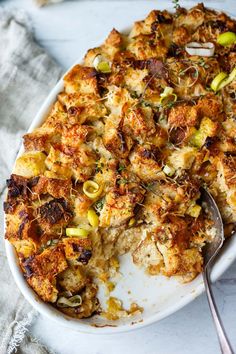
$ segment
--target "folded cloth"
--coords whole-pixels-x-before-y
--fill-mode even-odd
[[[2,206],[5,195],[5,181],[10,174],[20,143],[22,134],[26,131],[40,106],[50,90],[55,84],[61,75],[61,69],[44,51],[39,45],[35,43],[28,18],[23,12],[14,10],[14,14],[0,9],[0,126],[0,139],[1,143],[0,156],[0,201]],[[37,313],[24,299],[18,290],[13,279],[8,266],[4,249],[3,234],[4,236],[3,223],[3,211],[1,206],[0,211],[0,282],[1,286],[0,299],[0,354],[22,353],[27,354],[45,354],[50,352],[35,339],[30,334],[28,330],[29,326],[35,318]]]

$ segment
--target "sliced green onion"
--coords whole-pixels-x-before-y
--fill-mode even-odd
[[[100,62],[103,60],[102,57],[102,55],[101,54],[97,54],[94,59],[93,61],[93,65],[96,70],[97,70],[97,66],[99,63]]]
[[[214,44],[210,42],[204,43],[195,42],[191,42],[187,44],[186,43],[185,48],[186,52],[190,55],[199,56],[203,56],[210,57],[214,55],[215,48]]]
[[[66,228],[66,235],[70,237],[75,237],[86,238],[88,236],[89,232],[89,231],[82,228]]]
[[[193,135],[190,140],[190,143],[194,146],[198,148],[201,148],[205,142],[207,136],[202,131],[198,130],[199,131],[196,131]]]
[[[111,71],[110,64],[108,62],[104,61],[100,62],[97,66],[98,71],[99,71],[103,73],[110,73]]]
[[[136,220],[135,218],[131,218],[129,221],[128,226],[131,227],[135,224]]]
[[[57,301],[57,306],[61,308],[70,307],[77,307],[81,305],[82,303],[82,299],[80,295],[75,295],[69,298],[63,297],[64,296],[60,297],[59,298]]]
[[[174,89],[171,87],[167,87],[169,86],[165,87],[164,91],[159,95],[162,97],[163,97],[173,94]]]
[[[99,71],[103,73],[110,73],[111,71],[110,63],[104,58],[103,57],[101,54],[98,54],[95,58],[93,62],[93,65],[97,71]]]
[[[232,82],[235,79],[236,75],[236,68],[234,68],[228,77],[220,83],[219,89],[221,89]]]
[[[204,117],[201,121],[200,125],[199,130],[195,131],[195,133],[191,136],[190,141],[191,144],[198,148],[201,148],[204,144],[206,140],[207,137],[213,137],[215,134],[216,127],[216,123],[211,120],[210,118],[206,117]]]
[[[213,80],[211,83],[211,87],[214,92],[215,90],[215,92],[219,90],[220,85],[224,80],[227,76],[227,73],[223,72],[220,72]]]
[[[100,195],[102,191],[102,187],[97,183],[93,181],[89,180],[83,183],[83,190],[84,194],[90,198],[91,199],[95,199]]]
[[[227,74],[223,72],[219,73],[213,80],[211,84],[211,88],[215,91],[217,91],[221,89],[232,82],[236,77],[236,66],[228,76],[227,75]]]
[[[98,227],[99,223],[99,218],[95,211],[93,210],[95,209],[90,208],[87,213],[87,218],[89,222],[92,227]]]
[[[236,34],[233,32],[227,32],[220,34],[217,38],[217,43],[223,46],[227,46],[235,43],[236,41]]]
[[[163,171],[167,176],[171,176],[175,173],[175,169],[172,167],[168,165],[165,165],[163,169]]]
[[[195,218],[197,218],[199,215],[201,211],[201,206],[198,205],[194,205],[192,206],[188,209],[187,214]]]
[[[164,91],[160,94],[161,99],[160,102],[161,105],[165,105],[167,99],[170,98],[171,101],[174,102],[177,100],[177,96],[178,95],[174,94],[174,89],[171,87],[167,87],[169,86],[165,87]]]

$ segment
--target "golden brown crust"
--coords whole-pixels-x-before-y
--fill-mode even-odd
[[[31,259],[27,259],[23,264],[23,270],[25,266],[26,267],[28,268],[27,270],[29,271],[29,268],[32,275],[41,276],[43,276],[50,279],[54,278],[54,276],[66,269],[68,267],[65,256],[63,248],[59,246],[59,247],[44,250],[41,254],[35,256]]]
[[[67,74],[64,77],[65,92],[70,94],[72,93],[76,93],[78,92],[82,94],[95,94],[99,99],[98,80],[97,82],[96,72],[94,68],[92,68],[84,67],[78,64]]]
[[[58,291],[56,287],[55,280],[52,282],[47,278],[44,276],[32,276],[27,279],[27,281],[29,284],[42,299],[43,301],[48,302],[52,302],[52,303],[56,302],[58,294]]]
[[[218,121],[222,120],[222,116],[223,108],[221,100],[219,97],[213,94],[208,94],[199,99],[196,107],[201,117],[208,117],[216,121]]]
[[[168,117],[168,122],[170,126],[177,127],[189,127],[197,125],[198,121],[197,107],[193,106],[181,105],[175,107],[171,109],[169,114]]]
[[[88,238],[82,239],[81,239],[74,237],[75,238],[72,237],[68,238],[62,239],[65,246],[65,255],[68,260],[74,260],[79,263],[82,264],[86,264],[88,263],[90,259],[92,254],[91,249],[92,243],[91,245],[91,240],[87,239]]]

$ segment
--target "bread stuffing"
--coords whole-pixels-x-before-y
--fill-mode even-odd
[[[101,46],[88,50],[82,63],[75,65],[64,77],[64,90],[60,94],[41,126],[24,135],[24,152],[16,161],[13,172],[7,181],[8,193],[4,206],[6,217],[6,238],[15,248],[25,279],[42,300],[51,304],[66,315],[80,319],[99,314],[113,320],[141,311],[138,305],[132,303],[131,310],[124,310],[121,301],[111,296],[108,302],[108,309],[102,309],[98,299],[98,288],[105,282],[110,293],[116,287],[111,278],[119,271],[119,264],[124,253],[130,253],[133,263],[151,276],[175,277],[182,282],[190,282],[202,271],[203,263],[202,249],[206,243],[211,241],[215,233],[213,223],[201,207],[200,188],[205,187],[214,197],[220,209],[226,229],[232,230],[236,219],[236,144],[235,140],[236,124],[236,22],[227,15],[206,8],[202,3],[188,10],[178,6],[175,12],[153,10],[144,20],[135,22],[129,33],[123,34],[114,29]]]

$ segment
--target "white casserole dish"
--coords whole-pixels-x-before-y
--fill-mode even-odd
[[[67,327],[86,333],[104,334],[125,332],[146,326],[158,321],[172,314],[192,301],[204,291],[203,279],[201,275],[188,284],[182,284],[173,278],[169,279],[162,276],[147,276],[144,272],[133,265],[129,255],[121,256],[121,273],[125,275],[120,278],[115,290],[112,294],[123,301],[125,307],[129,307],[131,302],[135,302],[144,308],[144,312],[137,317],[128,317],[118,321],[109,321],[96,315],[88,319],[78,320],[69,317],[63,314],[50,305],[42,301],[27,283],[19,266],[17,257],[13,246],[6,240],[5,242],[6,252],[10,268],[16,283],[21,292],[28,302],[39,312],[49,318]],[[212,274],[212,280],[214,281],[220,277],[236,258],[236,238],[234,234],[225,244],[222,251],[215,264]],[[63,77],[49,94],[33,121],[28,131],[31,132],[42,124],[53,103],[56,101],[57,94],[63,90]],[[104,294],[100,293],[100,300],[103,305],[106,299]],[[23,150],[23,146],[21,146],[18,156],[22,154]],[[128,32],[126,29],[120,32]]]

